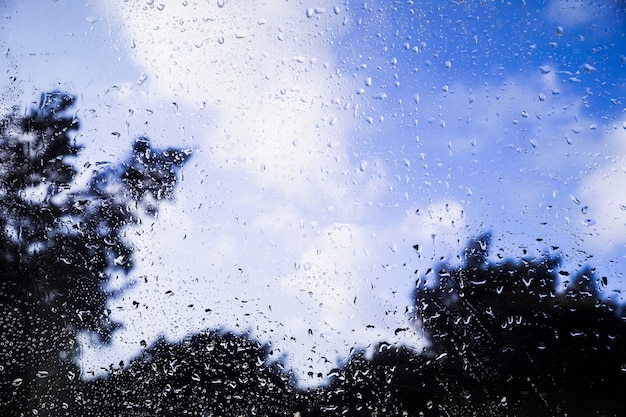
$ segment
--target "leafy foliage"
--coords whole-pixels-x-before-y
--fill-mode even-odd
[[[0,330],[2,334],[0,395],[4,406],[17,411],[26,407],[25,399],[29,399],[32,409],[39,408],[33,403],[33,397],[42,403],[62,404],[50,381],[78,374],[72,359],[76,352],[75,336],[81,331],[91,331],[106,343],[118,325],[109,319],[106,301],[112,294],[104,289],[113,270],[129,271],[132,267],[132,248],[124,241],[124,231],[139,220],[137,208],[147,192],[157,189],[169,190],[156,198],[171,198],[176,179],[175,171],[189,156],[188,152],[169,150],[163,153],[152,150],[147,139],[141,138],[135,146],[135,151],[141,150],[121,166],[109,167],[94,175],[87,187],[76,190],[76,169],[70,161],[81,149],[73,142],[72,133],[78,129],[79,123],[70,111],[75,101],[74,96],[57,91],[43,94],[37,107],[29,109],[23,117],[15,110],[0,121],[0,307]],[[145,160],[149,154],[150,168],[141,173],[141,181],[131,180],[138,176],[137,160]]]
[[[602,298],[599,287],[605,279],[596,276],[593,270],[586,267],[571,276],[564,293],[556,293],[557,275],[570,276],[568,272],[559,270],[559,258],[550,255],[498,263],[487,262],[485,250],[478,257],[472,247],[489,248],[490,236],[485,235],[471,241],[466,252],[467,263],[461,268],[443,264],[437,268],[432,286],[427,285],[426,277],[420,281],[416,294],[417,313],[434,342],[429,355],[440,359],[442,373],[455,375],[454,380],[465,380],[461,387],[451,385],[446,398],[438,400],[438,407],[445,409],[454,395],[476,411],[490,409],[496,415],[514,410],[514,415],[592,415],[599,412],[603,415],[621,415],[626,410],[620,395],[626,388],[626,375],[622,368],[626,360],[626,324],[623,317],[616,314],[619,306]]]
[[[415,320],[420,322],[432,344],[423,352],[414,352],[402,347],[389,348],[384,346],[369,360],[357,353],[337,374],[329,387],[319,390],[314,397],[319,408],[306,415],[400,415],[449,416],[524,416],[547,415],[586,416],[592,415],[617,416],[626,414],[622,393],[626,391],[626,323],[623,316],[616,314],[620,306],[601,297],[599,286],[603,281],[588,267],[571,276],[567,272],[558,270],[559,258],[548,255],[516,261],[490,262],[487,257],[491,235],[486,234],[470,241],[465,252],[465,264],[457,267],[444,262],[419,278],[415,292]],[[571,277],[564,293],[556,293],[557,275]]]
[[[162,340],[147,350],[127,368],[112,369],[109,377],[86,385],[81,393],[81,401],[76,407],[84,415],[117,415],[122,408],[127,415],[154,415],[167,416],[198,415],[233,416],[242,415],[291,416],[303,396],[295,391],[291,377],[281,369],[280,364],[266,364],[269,348],[240,336],[218,332],[198,334],[175,344],[168,343]],[[114,402],[100,403],[100,398],[115,398]]]

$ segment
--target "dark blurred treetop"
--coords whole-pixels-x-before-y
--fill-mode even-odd
[[[619,305],[602,297],[601,288],[608,278],[597,276],[593,268],[585,267],[573,274],[560,270],[560,260],[557,256],[546,254],[536,258],[524,257],[516,261],[490,262],[487,257],[491,240],[490,233],[471,240],[465,253],[466,265],[454,266],[444,263],[419,280],[415,294],[416,312],[433,343],[427,354],[432,358],[440,359],[442,371],[457,374],[470,398],[466,403],[490,404],[496,409],[539,415],[625,415],[626,406],[623,395],[626,390],[626,324]],[[557,291],[558,276],[566,278],[564,291]]]
[[[312,400],[318,406],[305,415],[390,415],[461,416],[626,416],[626,324],[619,305],[603,298],[599,288],[606,283],[606,278],[597,276],[592,268],[584,267],[573,275],[559,269],[559,257],[547,254],[534,258],[527,257],[499,262],[487,260],[492,235],[486,234],[470,240],[463,255],[464,263],[458,266],[443,262],[419,277],[414,295],[414,319],[424,331],[431,345],[423,352],[381,344],[371,360],[359,352],[341,369],[337,369],[331,385],[317,391]],[[558,275],[569,279],[565,291],[557,292],[556,284]]]
[[[304,407],[304,395],[295,389],[293,378],[283,369],[280,363],[266,363],[270,347],[234,334],[213,331],[191,336],[177,343],[171,343],[161,340],[144,351],[141,356],[130,363],[126,368],[122,366],[110,368],[110,377],[85,384],[80,393],[76,408],[83,415],[133,415],[153,415],[177,417],[185,415],[208,416],[293,416]],[[115,401],[100,402],[101,398],[114,398]]]
[[[118,325],[109,320],[106,305],[107,299],[117,294],[105,290],[110,274],[116,270],[126,273],[133,267],[132,249],[124,239],[124,230],[137,223],[141,214],[142,202],[151,198],[149,213],[155,213],[155,200],[173,197],[177,169],[185,162],[191,153],[173,149],[162,151],[153,150],[145,137],[139,139],[126,163],[96,171],[86,187],[74,184],[77,171],[71,160],[81,149],[74,143],[73,134],[80,125],[71,111],[76,97],[62,92],[43,93],[37,106],[20,115],[17,108],[0,120],[0,328],[4,343],[0,352],[0,363],[3,367],[0,395],[18,399],[19,390],[28,391],[38,379],[48,379],[64,370],[75,369],[71,359],[75,353],[75,336],[82,330],[91,331],[106,343]],[[37,377],[43,369],[46,373],[46,378]],[[21,407],[16,403],[8,406]]]

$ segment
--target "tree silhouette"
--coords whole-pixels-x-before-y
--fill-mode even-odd
[[[154,193],[153,199],[170,198],[176,181],[175,169],[183,164],[190,153],[172,149],[162,152],[152,150],[147,139],[142,138],[137,141],[134,154],[126,163],[101,170],[94,175],[87,187],[80,188],[75,182],[77,171],[70,161],[80,150],[71,136],[79,127],[78,121],[70,111],[76,98],[61,91],[42,94],[39,104],[20,117],[16,108],[0,121],[0,248],[0,329],[2,333],[0,397],[0,415],[42,412],[65,409],[71,401],[64,389],[67,380],[75,378],[79,373],[73,362],[76,352],[76,334],[81,331],[91,331],[106,343],[118,325],[109,319],[106,302],[114,293],[105,289],[111,273],[117,270],[128,272],[132,267],[132,249],[124,240],[124,229],[137,223],[141,214],[137,208]],[[149,168],[138,174],[137,160],[149,162]]]
[[[492,410],[494,415],[512,411],[516,415],[623,415],[626,409],[620,394],[626,391],[626,375],[622,369],[626,361],[626,324],[623,316],[617,315],[620,307],[612,301],[603,299],[599,287],[607,279],[598,277],[591,268],[585,267],[571,276],[564,292],[556,292],[557,275],[570,276],[568,272],[559,270],[559,258],[548,254],[535,258],[524,257],[518,261],[487,262],[487,249],[476,256],[475,245],[488,249],[491,237],[487,234],[472,240],[466,253],[467,264],[457,268],[443,263],[433,273],[435,282],[428,284],[426,276],[421,280],[416,291],[416,310],[433,343],[430,353],[433,358],[441,357],[441,370],[466,381],[459,392],[453,384],[445,389],[449,397],[439,403],[444,410],[453,395],[478,411]]]
[[[80,401],[77,408],[81,415],[147,415],[172,416],[190,415],[201,416],[293,416],[302,405],[303,396],[294,389],[293,378],[283,370],[280,363],[266,363],[270,348],[240,336],[214,331],[189,337],[178,343],[171,343],[161,340],[145,351],[126,368],[111,369],[109,377],[86,384],[80,392]],[[113,398],[116,400],[102,403],[101,398]]]
[[[464,253],[464,264],[458,267],[443,262],[417,280],[414,319],[422,325],[431,344],[424,352],[414,352],[406,348],[381,344],[377,353],[368,361],[361,352],[353,356],[344,368],[336,370],[330,386],[317,390],[312,396],[311,404],[317,404],[304,415],[317,416],[345,415],[510,416],[564,415],[571,416],[620,416],[626,414],[626,404],[622,397],[626,389],[626,323],[617,304],[601,297],[599,286],[607,279],[597,277],[593,269],[586,267],[572,275],[559,270],[559,258],[548,254],[535,258],[524,257],[517,261],[492,262],[487,259],[491,236],[486,234],[470,240]],[[556,292],[557,275],[571,278],[563,293]]]

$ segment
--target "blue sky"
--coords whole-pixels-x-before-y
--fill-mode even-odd
[[[7,75],[17,75],[15,83],[3,78],[3,106],[37,100],[40,91],[60,88],[79,95],[78,114],[83,124],[77,140],[86,146],[77,163],[123,160],[137,136],[146,134],[159,147],[177,146],[194,149],[194,157],[184,169],[176,201],[163,204],[157,221],[126,231],[139,265],[128,277],[112,275],[111,288],[138,282],[121,298],[110,302],[114,317],[125,324],[110,346],[101,347],[84,334],[82,364],[85,372],[128,359],[161,334],[173,341],[196,331],[224,328],[271,343],[277,356],[284,356],[303,386],[324,382],[308,373],[324,374],[358,347],[369,348],[382,339],[420,349],[426,341],[404,314],[417,276],[444,257],[454,261],[469,237],[490,230],[494,233],[493,259],[552,251],[563,256],[563,268],[573,271],[588,263],[610,279],[605,295],[621,300],[625,260],[626,188],[626,46],[623,3],[609,1],[483,2],[286,2],[275,0],[243,5],[235,1],[68,2],[70,1],[11,1],[2,6],[1,43]]]

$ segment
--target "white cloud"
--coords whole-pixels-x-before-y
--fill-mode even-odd
[[[429,210],[434,216],[417,217],[401,227],[318,222],[305,217],[297,206],[272,206],[260,213],[256,204],[248,205],[251,199],[234,197],[220,208],[208,205],[194,211],[180,203],[164,206],[156,223],[132,238],[137,250],[136,255],[141,261],[132,274],[137,278],[145,275],[147,282],[139,278],[136,286],[124,294],[124,298],[112,303],[112,318],[123,322],[126,327],[115,334],[113,346],[99,349],[93,344],[83,353],[83,368],[87,370],[130,359],[139,352],[141,339],[151,344],[161,333],[174,341],[194,332],[220,328],[241,333],[271,344],[277,358],[283,355],[303,386],[322,383],[325,375],[356,347],[371,348],[379,341],[401,343],[419,350],[424,342],[405,314],[414,280],[413,269],[429,263],[430,259],[418,260],[402,268],[401,263],[408,260],[404,246],[424,234],[424,253],[433,252],[431,235],[449,229],[451,233],[444,240],[453,237],[449,218],[457,218],[459,209],[454,206],[452,212],[439,206]],[[181,190],[180,197],[184,197],[189,190]]]
[[[329,11],[308,18],[305,7],[273,1],[255,2],[244,5],[226,1],[222,7],[215,2],[190,2],[170,4],[161,9],[156,2],[151,4],[115,1],[105,3],[112,25],[118,26],[131,47],[126,48],[144,70],[151,87],[157,94],[177,102],[181,112],[195,103],[207,103],[207,120],[199,120],[205,145],[210,145],[210,162],[255,174],[250,180],[274,185],[282,190],[299,188],[301,178],[316,186],[321,194],[335,191],[324,184],[327,173],[336,170],[337,161],[345,152],[345,146],[339,141],[331,150],[329,137],[341,136],[343,130],[337,102],[333,102],[335,78],[332,51],[328,46],[336,34],[328,31],[326,25],[341,29],[341,17],[334,13],[330,2],[324,9]]]
[[[604,133],[603,141],[605,145],[601,152],[596,153],[599,163],[589,164],[591,168],[589,173],[582,180],[575,196],[578,202],[578,212],[575,218],[584,247],[592,254],[603,256],[609,259],[616,257],[624,258],[626,254],[626,238],[623,232],[626,226],[626,157],[626,127],[626,121],[618,121],[612,128]],[[622,272],[614,264],[610,271],[612,276],[618,276]]]
[[[164,9],[119,1],[106,4],[111,24],[131,39],[129,48],[147,77],[144,84],[158,95],[153,99],[177,103],[172,110],[185,118],[185,141],[197,149],[186,169],[175,204],[164,204],[157,220],[131,236],[139,261],[133,277],[147,277],[113,304],[113,318],[122,321],[126,327],[114,335],[114,345],[100,349],[84,339],[83,368],[98,370],[104,365],[133,357],[141,347],[139,341],[153,342],[160,333],[173,340],[193,332],[220,328],[242,333],[271,344],[277,358],[284,354],[303,386],[321,383],[328,371],[357,347],[373,347],[377,341],[398,342],[420,350],[423,341],[404,313],[414,278],[386,270],[385,258],[394,256],[388,240],[372,237],[394,222],[381,220],[376,209],[393,180],[386,177],[384,163],[373,158],[365,171],[348,156],[352,145],[348,140],[350,114],[343,107],[342,83],[335,74],[329,27],[341,28],[342,16],[338,17],[330,3],[309,13],[302,6],[276,2],[254,3],[242,7],[226,1],[224,8],[214,4],[187,2],[187,6],[168,4]],[[411,229],[401,233],[410,242]]]

